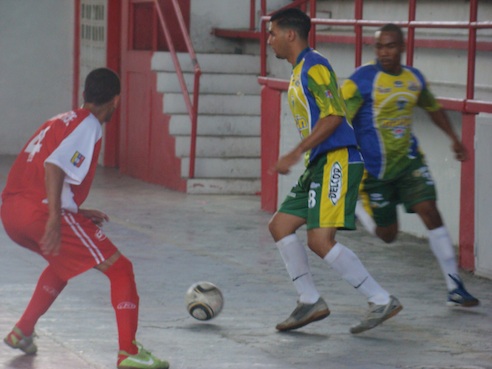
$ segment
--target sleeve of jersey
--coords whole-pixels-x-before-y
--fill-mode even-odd
[[[433,112],[438,111],[441,107],[431,91],[425,86],[423,90],[421,92],[418,100],[417,105],[429,112]]]
[[[343,84],[341,88],[342,96],[345,101],[346,106],[347,110],[347,116],[351,122],[355,116],[360,108],[363,104],[364,100],[358,88],[356,83],[350,79],[346,79]]]
[[[66,183],[77,185],[81,184],[88,172],[90,167],[94,151],[95,145],[101,137],[102,133],[101,127],[99,123],[93,119],[86,118],[64,139],[45,161],[45,163],[51,163],[61,168],[66,173]]]
[[[420,81],[422,85],[422,90],[419,96],[417,103],[418,106],[429,112],[433,112],[439,110],[441,107],[432,92],[430,91],[428,83],[426,79],[422,73],[418,69],[414,68],[412,70],[415,75]]]
[[[320,111],[320,119],[330,115],[344,116],[346,115],[343,101],[340,97],[336,81],[332,79],[332,74],[327,67],[320,64],[316,64],[308,70],[308,87],[316,101],[316,103]]]

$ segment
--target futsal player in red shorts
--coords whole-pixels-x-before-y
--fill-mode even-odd
[[[71,279],[92,268],[99,270],[110,279],[111,300],[116,316],[119,339],[119,349],[117,363],[119,369],[139,368],[164,369],[169,367],[168,362],[158,359],[140,345],[136,340],[139,300],[136,287],[132,264],[106,236],[100,227],[109,218],[106,214],[97,210],[79,208],[87,197],[94,177],[101,145],[102,125],[110,120],[120,101],[120,80],[114,72],[105,68],[98,68],[89,73],[85,82],[83,108],[58,115],[44,123],[35,133],[21,151],[11,169],[2,196],[1,217],[5,230],[13,241],[43,257],[49,263],[41,274],[31,299],[21,318],[4,340],[10,347],[19,349],[28,354],[34,354],[38,351],[34,341],[34,329],[38,320],[49,308]]]

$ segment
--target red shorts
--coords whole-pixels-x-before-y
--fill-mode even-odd
[[[6,232],[13,241],[26,248],[41,255],[55,270],[61,279],[67,280],[92,268],[101,263],[118,251],[116,247],[106,236],[103,231],[90,220],[79,214],[64,211],[62,215],[61,230],[61,247],[58,255],[43,255],[40,248],[40,241],[43,236],[48,217],[48,207],[43,204],[36,204],[32,201],[19,196],[6,199],[3,203],[1,209],[1,218]]]

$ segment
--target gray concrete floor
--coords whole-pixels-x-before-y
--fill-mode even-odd
[[[310,254],[312,270],[319,289],[332,310],[330,317],[291,333],[277,333],[273,326],[290,314],[296,303],[296,294],[266,226],[270,215],[260,210],[260,199],[253,196],[223,196],[185,195],[120,175],[116,170],[100,168],[86,206],[106,211],[112,220],[104,227],[107,234],[133,262],[141,301],[138,340],[158,356],[169,360],[173,369],[296,369],[355,368],[372,369],[395,368],[492,368],[492,281],[466,273],[462,275],[469,290],[481,299],[482,304],[472,310],[445,307],[446,293],[443,279],[426,241],[403,235],[393,245],[386,245],[361,230],[339,233],[338,239],[356,253],[376,279],[402,302],[404,309],[399,315],[373,330],[354,336],[348,330],[364,313],[367,305],[363,297],[320,260]],[[109,284],[106,278],[95,270],[89,272],[71,281],[47,314],[41,318],[37,327],[39,352],[31,358],[0,344],[0,369],[115,368],[117,347],[116,326],[109,298]],[[15,245],[0,227],[0,337],[6,335],[23,311],[45,262],[39,257]],[[200,322],[188,316],[184,306],[184,295],[189,285],[198,280],[208,280],[220,286],[226,303],[221,314],[209,322]],[[13,157],[0,157],[0,183],[2,187]]]

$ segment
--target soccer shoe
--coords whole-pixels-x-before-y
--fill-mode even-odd
[[[330,314],[330,311],[325,301],[320,297],[316,303],[312,304],[307,304],[298,302],[297,306],[290,316],[284,321],[276,325],[276,329],[280,331],[285,331],[290,330],[297,329],[315,321],[322,320]]]
[[[134,341],[138,348],[138,353],[134,355],[129,354],[125,351],[121,350],[118,354],[118,359],[117,368],[120,369],[169,369],[169,364],[167,361],[161,360],[151,354],[151,352],[144,349],[142,345]]]
[[[380,324],[386,320],[394,316],[400,312],[403,307],[397,298],[393,296],[390,296],[390,300],[388,304],[382,305],[377,305],[373,303],[369,302],[369,309],[366,315],[359,324],[350,328],[350,333],[355,334],[360,333],[373,328]]]
[[[457,288],[449,292],[448,295],[447,305],[450,306],[471,307],[479,305],[479,300],[470,294],[465,288],[461,279],[458,275],[453,275],[449,274],[449,277],[457,284]]]
[[[37,351],[37,347],[34,342],[35,333],[30,336],[25,336],[22,332],[18,327],[14,327],[12,331],[4,338],[4,342],[10,347],[15,349],[19,349],[25,353],[29,355],[34,355]]]

